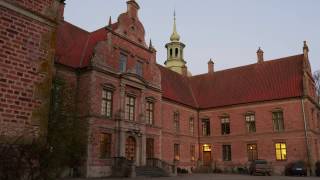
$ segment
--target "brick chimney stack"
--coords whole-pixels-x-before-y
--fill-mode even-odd
[[[210,74],[214,73],[214,63],[211,58],[208,63],[208,73]]]
[[[257,51],[257,59],[258,63],[260,63],[264,62],[264,54],[263,56],[264,53],[262,49],[261,48],[260,46],[259,49]]]

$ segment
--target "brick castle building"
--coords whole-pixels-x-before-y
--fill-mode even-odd
[[[173,164],[177,167],[195,170],[206,167],[228,171],[238,167],[244,167],[251,161],[257,159],[266,159],[271,163],[275,173],[282,174],[286,163],[302,159],[312,165],[319,159],[320,108],[315,99],[315,88],[308,56],[308,45],[304,43],[302,54],[267,61],[263,60],[263,52],[260,48],[257,52],[257,63],[240,67],[214,72],[214,62],[209,60],[207,73],[193,76],[188,72],[183,52],[185,46],[180,40],[175,20],[170,42],[166,44],[168,58],[164,67],[156,63],[156,51],[151,42],[147,46],[144,28],[138,17],[139,5],[135,0],[127,1],[127,11],[119,16],[116,23],[109,20],[109,24],[93,32],[88,32],[63,20],[63,3],[51,0],[36,9],[28,9],[27,1],[10,1],[0,0],[2,12],[8,15],[1,15],[1,59],[0,130],[3,134],[8,128],[19,129],[39,128],[42,124],[37,122],[38,112],[47,113],[42,107],[47,108],[48,94],[37,91],[37,86],[41,86],[41,82],[47,82],[48,87],[53,76],[64,79],[70,87],[76,91],[77,120],[88,122],[87,156],[84,166],[86,177],[110,176],[114,171],[114,159],[122,158],[126,161],[133,161],[138,168],[158,163],[164,168]],[[54,4],[56,18],[51,19],[43,13]],[[41,44],[42,39],[56,37],[56,43]],[[41,62],[49,62],[54,59],[54,66],[42,66]],[[41,23],[36,29],[33,23]]]

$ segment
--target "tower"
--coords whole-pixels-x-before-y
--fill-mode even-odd
[[[184,59],[183,55],[184,55],[183,51],[186,45],[181,42],[180,41],[180,36],[177,31],[176,24],[176,15],[174,11],[174,17],[173,32],[170,38],[170,42],[166,44],[167,54],[167,59],[165,63],[166,67],[182,75],[186,67],[186,61],[184,61]]]

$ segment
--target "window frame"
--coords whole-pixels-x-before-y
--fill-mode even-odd
[[[230,122],[230,116],[226,115],[227,116],[222,116],[220,117],[221,127],[221,135],[229,135],[231,133]]]
[[[111,158],[112,144],[112,134],[110,133],[100,133],[100,137],[99,148],[100,148],[99,157],[101,159],[107,159]],[[108,142],[105,142],[106,141]]]
[[[101,111],[101,114],[106,117],[108,118],[112,118],[113,112],[113,100],[114,90],[112,90],[107,88],[103,88],[102,93]],[[108,93],[110,93],[110,97],[109,99]],[[108,102],[110,103],[110,107],[108,106]],[[105,96],[104,98],[104,94],[105,92]],[[109,113],[108,115],[108,111],[109,109]]]
[[[284,113],[282,109],[277,109],[273,111],[272,112],[273,131],[275,132],[284,132],[285,130],[284,117]],[[281,127],[280,128],[280,123],[283,126]],[[281,116],[278,116],[278,114],[281,114]]]
[[[136,97],[131,95],[127,95],[126,98],[125,102],[126,104],[126,113],[125,111],[127,118],[127,120],[131,121],[135,121],[135,117],[136,103]],[[133,104],[130,103],[133,102]]]
[[[154,108],[155,106],[154,101],[147,100],[146,103],[146,123],[149,125],[154,125]]]
[[[195,150],[195,146],[196,145],[192,144],[190,146],[190,155],[192,163],[194,160],[195,162],[195,154],[196,154]]]
[[[229,144],[225,144],[223,145],[222,146],[222,160],[225,161],[232,161],[232,146]]]
[[[206,136],[211,136],[211,126],[210,119],[208,118],[202,118],[201,122],[202,128],[202,136],[208,137]]]
[[[180,144],[176,143],[174,145],[174,161],[180,161]]]
[[[247,153],[248,161],[251,162],[258,159],[258,145],[255,143],[249,143],[251,144],[247,144]],[[250,147],[255,147],[251,149]]]
[[[287,144],[284,142],[276,142],[274,143],[275,153],[275,157],[276,161],[287,161]],[[278,152],[280,152],[280,160],[278,157]],[[280,145],[280,148],[277,148],[277,145]],[[282,149],[283,150],[285,150],[285,153],[283,153]],[[284,144],[284,148],[282,147]],[[283,156],[284,155],[284,158]]]
[[[143,63],[144,65],[143,61],[137,60],[136,63],[135,68],[135,72],[138,76],[142,77],[143,75]]]
[[[120,54],[119,61],[119,69],[120,73],[126,73],[127,70],[128,56],[126,53],[121,52]],[[126,57],[124,58],[121,57]]]
[[[173,116],[173,125],[175,132],[179,132],[180,130],[180,115],[179,111],[174,111]]]
[[[256,117],[254,112],[247,112],[244,117],[245,117],[245,121],[246,129],[247,133],[256,133]],[[252,118],[253,116],[253,120]]]
[[[194,124],[195,126],[194,121],[194,116],[191,116],[189,119],[189,131],[190,135],[194,136]]]

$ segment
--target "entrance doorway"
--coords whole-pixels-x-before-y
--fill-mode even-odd
[[[147,138],[146,141],[146,153],[147,159],[150,158],[154,158],[154,139],[152,138]]]
[[[212,152],[211,148],[211,145],[205,144],[203,146],[203,165],[206,166],[211,166],[211,150]]]
[[[130,136],[129,136],[126,141],[126,150],[125,148],[126,159],[133,161],[136,159],[136,141],[134,137]]]

